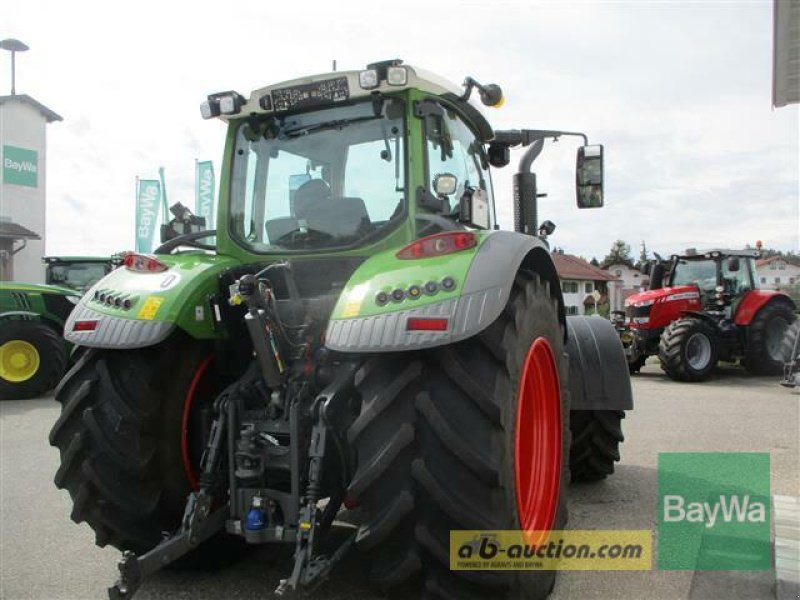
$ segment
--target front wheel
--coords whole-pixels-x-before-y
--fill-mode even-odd
[[[686,317],[672,322],[663,332],[659,346],[659,357],[662,368],[670,378],[680,381],[693,382],[703,381],[709,377],[717,363],[719,348],[718,338],[716,329],[709,323],[702,319],[694,317]]]
[[[36,320],[8,320],[0,322],[0,399],[26,399],[42,395],[52,389],[58,382],[65,372],[68,359],[67,346],[59,334],[44,322]]]
[[[386,590],[421,582],[430,598],[545,598],[554,584],[554,571],[491,572],[487,571],[449,571],[449,531],[469,529],[512,529],[541,530],[562,529],[566,522],[566,491],[569,444],[569,403],[562,327],[558,321],[557,305],[546,283],[531,273],[517,278],[504,312],[487,330],[469,340],[427,352],[375,357],[361,370],[356,383],[362,398],[361,413],[348,432],[349,441],[357,448],[358,468],[349,487],[350,498],[360,503],[363,518],[355,541],[370,563],[370,581]]]

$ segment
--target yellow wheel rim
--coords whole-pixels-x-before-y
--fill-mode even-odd
[[[36,347],[28,342],[21,340],[12,340],[0,345],[0,377],[10,382],[17,383],[26,381],[33,377],[39,369],[40,363],[40,357]]]

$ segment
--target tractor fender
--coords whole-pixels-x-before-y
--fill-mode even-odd
[[[749,325],[759,310],[768,303],[773,301],[784,300],[791,305],[792,309],[796,311],[796,306],[792,299],[786,294],[778,291],[770,290],[752,290],[743,297],[738,306],[734,318],[734,323],[739,326],[744,326]]]
[[[713,318],[706,313],[699,311],[687,310],[681,312],[681,318],[688,317],[692,317],[697,318],[706,322],[712,325],[716,330],[718,327],[718,321]]]
[[[570,316],[566,318],[568,340],[565,348],[569,358],[569,384],[572,410],[633,410],[633,401],[628,364],[617,331],[609,321],[596,317]]]
[[[351,292],[344,292],[326,331],[326,347],[339,352],[387,352],[424,349],[446,345],[474,336],[484,330],[499,317],[509,298],[514,280],[520,269],[535,271],[547,282],[559,305],[558,315],[564,325],[563,300],[557,274],[547,247],[541,239],[514,232],[498,231],[486,234],[480,246],[473,255],[465,253],[453,254],[443,258],[453,263],[441,269],[457,270],[459,264],[464,276],[459,295],[434,303],[372,314],[348,315],[348,308],[353,301],[357,310],[363,298],[373,295],[376,290],[359,291],[375,284],[367,281],[363,285],[350,285]],[[448,326],[444,331],[407,331],[406,323],[413,318],[426,319],[448,319]],[[394,251],[388,260],[394,260]],[[370,266],[366,262],[361,268]]]

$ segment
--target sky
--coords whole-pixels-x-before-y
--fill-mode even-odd
[[[157,178],[159,165],[165,168],[169,201],[194,206],[194,160],[211,160],[220,168],[225,129],[221,121],[202,121],[198,106],[209,93],[233,89],[247,96],[254,89],[293,78],[330,71],[334,58],[340,70],[359,69],[374,61],[396,57],[459,83],[468,75],[502,87],[507,101],[501,109],[483,109],[495,129],[526,128],[582,131],[605,148],[605,208],[579,211],[575,206],[574,173],[578,137],[548,143],[534,165],[540,191],[549,195],[540,201],[539,215],[558,225],[550,243],[570,253],[602,259],[615,239],[624,239],[638,256],[640,243],[664,255],[690,248],[739,247],[761,240],[766,247],[798,251],[800,149],[797,105],[772,110],[772,1],[732,2],[509,2],[505,1],[307,2],[108,2],[27,0],[0,4],[0,38],[15,37],[30,45],[30,51],[17,55],[17,92],[29,94],[65,118],[48,129],[46,254],[106,254],[134,247],[135,177]],[[503,229],[513,228],[511,181],[521,154],[518,150],[509,166],[493,173],[498,216]],[[10,54],[0,53],[0,94],[10,91]]]

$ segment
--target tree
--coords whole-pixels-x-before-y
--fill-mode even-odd
[[[643,263],[648,260],[648,252],[645,241],[643,240],[642,239],[641,246],[641,250],[640,254],[639,259],[640,264]]]
[[[613,243],[608,255],[603,260],[601,264],[601,268],[606,268],[611,265],[616,264],[623,264],[633,268],[633,261],[631,255],[631,249],[629,245],[622,240],[618,240]]]
[[[599,267],[600,265],[599,261],[595,258],[597,257],[592,257],[591,261],[589,261],[592,266]]]

